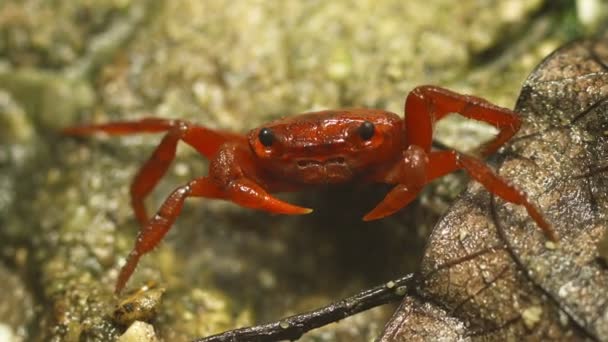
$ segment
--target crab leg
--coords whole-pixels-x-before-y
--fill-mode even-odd
[[[543,231],[547,237],[553,241],[558,241],[559,238],[556,232],[534,205],[528,199],[525,193],[509,183],[501,177],[492,171],[492,169],[478,159],[453,151],[438,151],[430,154],[429,159],[429,181],[459,169],[463,169],[474,179],[481,184],[492,193],[508,202],[524,206],[530,216]]]
[[[209,176],[196,179],[183,186],[177,188],[170,194],[154,216],[147,222],[139,232],[135,245],[120,273],[115,288],[116,294],[121,291],[132,274],[141,256],[153,249],[162,239],[173,225],[181,211],[185,200],[189,197],[199,197],[225,199],[245,207],[281,214],[305,214],[310,213],[311,209],[301,207],[290,204],[273,197],[254,181],[247,177],[240,165],[247,165],[246,154],[238,144],[225,144],[211,161]]]
[[[76,126],[64,129],[63,134],[75,136],[83,136],[101,132],[112,135],[127,135],[141,133],[152,133],[167,132],[161,142],[147,161],[140,169],[132,182],[130,190],[131,198],[131,203],[140,227],[144,226],[148,219],[144,203],[145,198],[152,191],[168,169],[175,156],[178,142],[182,140],[209,159],[215,155],[222,144],[226,142],[236,142],[245,141],[244,137],[237,134],[217,131],[183,121],[153,118],[146,118],[136,121],[113,122],[105,124]]]
[[[182,208],[185,198],[198,196],[199,197],[217,198],[221,196],[222,192],[220,188],[206,177],[202,177],[194,180],[185,185],[178,188],[167,198],[154,217],[148,222],[143,225],[139,232],[133,249],[129,255],[125,264],[122,268],[118,277],[115,289],[116,294],[121,291],[132,274],[141,256],[153,249],[162,239],[171,227]]]
[[[428,160],[428,168],[427,178],[424,184],[410,185],[399,184],[395,186],[379,204],[363,218],[367,221],[382,218],[390,215],[404,207],[415,199],[423,185],[435,179],[463,168],[474,179],[483,185],[489,191],[508,202],[524,206],[530,216],[543,231],[547,237],[553,241],[558,241],[558,235],[552,227],[534,205],[529,201],[524,193],[492,171],[492,169],[478,159],[461,154],[455,151],[437,151],[430,154]]]
[[[450,113],[456,112],[466,117],[489,123],[499,129],[499,134],[482,148],[481,156],[486,156],[494,152],[514,135],[519,130],[521,122],[518,116],[511,110],[496,106],[480,98],[458,94],[443,88],[431,86],[422,86],[415,89],[408,95],[405,107],[408,151],[416,151],[409,158],[405,155],[387,176],[386,183],[398,183],[377,206],[365,216],[363,220],[372,220],[390,215],[410,203],[425,184],[435,179],[459,169],[465,169],[472,178],[479,182],[491,192],[506,201],[524,206],[528,213],[549,239],[555,241],[559,240],[557,234],[536,208],[527,198],[524,193],[493,172],[490,168],[479,160],[450,150],[446,151],[430,152],[432,141],[434,123]],[[425,177],[420,177],[421,172],[425,172]],[[427,161],[421,163],[425,156]]]
[[[408,145],[417,145],[421,147],[428,153],[431,149],[434,123],[440,120],[450,113],[457,113],[465,117],[487,123],[499,129],[499,133],[495,138],[484,145],[481,150],[481,156],[487,156],[493,154],[517,132],[521,125],[521,121],[515,112],[492,104],[483,99],[477,97],[459,94],[446,89],[434,86],[421,86],[414,89],[408,96],[405,103],[407,141]]]

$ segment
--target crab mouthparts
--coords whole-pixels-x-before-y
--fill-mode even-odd
[[[300,168],[304,168],[317,166],[338,165],[342,166],[346,166],[346,161],[344,157],[335,157],[333,158],[329,158],[324,160],[306,159],[301,159],[297,161],[297,166]]]
[[[353,172],[346,159],[341,156],[322,159],[298,159],[292,172],[294,172],[293,176],[303,183],[310,184],[332,184],[343,183],[352,179],[353,177]]]

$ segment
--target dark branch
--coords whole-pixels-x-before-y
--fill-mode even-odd
[[[284,340],[294,340],[309,331],[340,320],[358,313],[381,305],[400,300],[408,293],[413,291],[416,282],[414,274],[409,274],[401,278],[365,291],[322,308],[302,314],[291,316],[275,322],[244,328],[229,331],[208,337],[195,340],[194,342],[238,342],[245,341],[266,342]]]

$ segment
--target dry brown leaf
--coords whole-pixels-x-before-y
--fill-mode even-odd
[[[559,245],[551,244],[519,205],[506,204],[491,194],[474,182],[435,228],[429,240],[421,266],[419,297],[406,299],[385,328],[381,341],[492,339],[497,340],[548,340],[608,340],[608,271],[598,248],[605,232],[608,199],[608,38],[572,42],[552,54],[532,72],[522,89],[516,108],[525,120],[524,128],[500,156],[497,171],[527,193],[557,230],[561,238]]]

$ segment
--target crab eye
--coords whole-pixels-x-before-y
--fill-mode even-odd
[[[364,121],[358,129],[358,133],[362,139],[366,141],[371,139],[374,136],[375,130],[374,124],[368,121]]]
[[[271,129],[267,128],[262,128],[259,132],[258,136],[260,143],[266,147],[270,147],[272,145],[275,140],[275,136]]]

